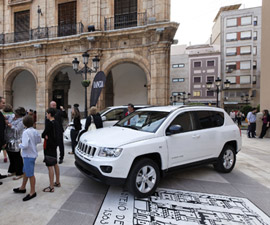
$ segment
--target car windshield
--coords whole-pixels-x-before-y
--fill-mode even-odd
[[[136,111],[123,119],[116,124],[115,126],[125,127],[128,128],[141,131],[155,133],[157,130],[161,125],[166,118],[168,116],[169,112],[151,111]]]
[[[101,116],[104,112],[105,112],[109,110],[111,108],[108,107],[104,109],[99,112]]]

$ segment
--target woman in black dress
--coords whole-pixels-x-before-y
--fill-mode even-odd
[[[47,118],[45,126],[45,129],[42,134],[42,138],[44,138],[44,157],[45,155],[44,161],[47,167],[48,167],[50,186],[47,186],[49,187],[43,189],[44,192],[54,192],[54,186],[58,187],[62,186],[60,184],[60,172],[59,167],[57,163],[57,139],[59,135],[59,126],[60,126],[54,117],[56,113],[56,109],[50,108],[45,112],[47,112],[46,116]],[[56,178],[56,182],[54,182],[54,171]]]
[[[71,133],[72,148],[72,152],[69,152],[69,154],[74,154],[76,145],[77,145],[77,141],[76,140],[80,130],[81,130],[81,123],[80,119],[81,119],[80,115],[80,111],[79,111],[78,107],[75,106],[77,104],[75,104],[73,108],[72,112],[73,122],[70,126],[72,126]]]

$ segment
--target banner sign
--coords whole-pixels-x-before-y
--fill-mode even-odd
[[[106,81],[106,77],[103,71],[99,71],[96,75],[93,81],[91,93],[90,100],[90,107],[95,106],[96,106],[99,97],[101,93],[102,89],[105,85]]]

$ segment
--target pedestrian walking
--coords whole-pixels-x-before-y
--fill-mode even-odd
[[[69,154],[74,154],[76,145],[77,145],[77,141],[76,140],[79,133],[81,129],[82,128],[80,118],[81,120],[80,113],[80,112],[77,106],[77,104],[75,104],[72,110],[73,123],[70,125],[72,128],[70,132],[71,132],[71,136],[72,146],[72,152],[69,152]]]
[[[61,109],[57,109],[57,103],[55,101],[51,101],[50,103],[50,107],[55,109],[56,110],[55,119],[58,123],[60,125],[60,129],[61,133],[59,133],[59,136],[57,141],[59,148],[60,151],[59,164],[63,163],[64,155],[65,151],[64,150],[63,133],[64,132],[63,125],[63,119],[67,118],[67,114],[63,106],[58,107]]]
[[[6,147],[5,135],[6,121],[4,116],[0,110],[0,149],[0,150]],[[0,109],[1,111],[5,106],[5,99],[2,97],[0,97]],[[0,173],[0,179],[6,178],[7,176],[5,175],[1,175]],[[0,185],[2,185],[2,182],[0,182]]]
[[[59,167],[57,163],[57,142],[59,129],[60,125],[58,123],[55,119],[56,111],[54,108],[50,108],[46,111],[47,113],[46,117],[48,121],[47,121],[45,125],[45,129],[42,134],[42,138],[44,138],[44,161],[48,169],[49,177],[49,181],[50,185],[42,190],[44,191],[42,192],[54,192],[54,186],[59,187],[61,186],[60,181],[60,172]],[[54,175],[55,173],[56,180],[54,183]]]
[[[242,113],[239,111],[238,110],[236,117],[236,118],[239,128],[242,124]]]
[[[26,129],[24,131],[22,135],[22,143],[18,145],[20,147],[22,151],[22,155],[24,164],[23,169],[24,174],[23,175],[23,180],[21,185],[19,188],[15,188],[12,190],[16,193],[26,193],[26,185],[28,181],[29,178],[30,182],[30,193],[23,198],[23,201],[27,201],[35,197],[36,197],[35,185],[36,181],[34,173],[35,161],[38,156],[37,145],[39,143],[41,143],[41,138],[39,133],[33,128],[34,122],[33,116],[32,115],[28,115],[23,118],[23,123]]]
[[[249,112],[247,116],[248,126],[248,138],[255,138],[256,124],[256,116],[257,110],[256,108],[252,108],[252,111]]]
[[[269,111],[265,109],[264,111],[263,109],[263,115],[262,119],[263,123],[261,133],[259,137],[259,138],[263,138],[265,136],[266,132],[269,127],[270,123],[270,118]]]
[[[21,141],[22,135],[24,128],[23,122],[23,118],[26,114],[26,110],[22,107],[18,107],[15,111],[15,115],[11,121],[7,124],[6,137],[6,141],[7,143],[6,148],[8,155],[10,163],[8,171],[9,175],[10,176],[15,175],[17,176],[12,179],[15,180],[22,178],[23,174],[23,160],[21,156],[20,147],[19,149],[19,144]]]

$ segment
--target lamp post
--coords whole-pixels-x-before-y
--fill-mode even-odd
[[[216,106],[219,107],[219,93],[223,90],[221,89],[222,85],[222,81],[218,76],[217,79],[215,81],[216,89],[213,90],[216,91],[216,95],[217,97],[216,102]],[[224,88],[227,89],[230,87],[230,81],[228,80],[227,79],[224,83]],[[207,85],[207,89],[210,90],[211,90],[211,88],[213,83],[210,81],[209,81],[205,84]]]
[[[249,94],[244,94],[246,95],[241,95],[241,100],[245,102],[246,105],[250,104],[250,99],[251,101],[253,96],[251,95],[250,97]]]
[[[171,104],[174,105],[178,102],[182,100],[183,101],[183,105],[185,105],[185,100],[187,100],[191,94],[190,93],[186,94],[186,92],[182,92],[184,93],[178,93],[178,95],[174,95],[170,97]]]
[[[92,65],[94,69],[90,68],[87,66],[89,58],[89,54],[86,52],[82,54],[84,67],[81,69],[79,70],[78,68],[79,62],[76,57],[72,62],[73,66],[73,69],[77,75],[78,74],[85,75],[85,79],[82,81],[82,85],[85,89],[85,104],[84,117],[86,118],[88,113],[87,112],[87,88],[90,84],[90,82],[91,81],[87,80],[87,73],[96,73],[99,67],[99,63],[100,59],[96,56],[92,59]]]

